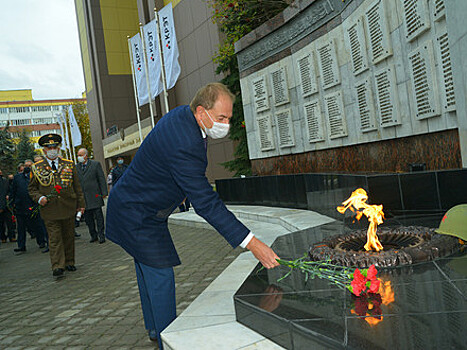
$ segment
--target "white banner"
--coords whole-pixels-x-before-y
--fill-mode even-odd
[[[159,11],[159,25],[161,37],[162,48],[164,60],[167,90],[174,86],[180,74],[181,70],[178,60],[179,54],[175,31],[172,3],[171,2]]]
[[[136,81],[138,100],[139,106],[149,103],[149,99],[146,78],[145,65],[143,61],[144,57],[142,44],[141,37],[139,33],[138,33],[130,39],[130,46],[131,46],[134,70]]]
[[[72,140],[73,146],[74,147],[78,146],[82,144],[82,138],[80,130],[77,121],[76,121],[72,107],[72,105],[70,105],[68,110],[70,127],[70,132]]]
[[[151,91],[151,99],[155,99],[163,90],[163,86],[161,78],[161,65],[159,53],[159,45],[157,32],[156,21],[154,20],[143,26],[143,30],[145,43],[148,68],[149,79]]]

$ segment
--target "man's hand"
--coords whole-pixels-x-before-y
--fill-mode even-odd
[[[264,267],[268,269],[273,268],[280,264],[275,260],[279,258],[272,249],[262,242],[255,237],[253,237],[246,247],[247,249],[251,251],[256,258],[261,262]]]
[[[48,202],[47,198],[44,196],[39,202],[39,203],[41,206],[45,206]]]

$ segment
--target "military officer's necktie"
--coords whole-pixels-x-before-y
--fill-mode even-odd
[[[52,170],[56,171],[57,169],[56,164],[55,166],[55,161],[52,161]]]

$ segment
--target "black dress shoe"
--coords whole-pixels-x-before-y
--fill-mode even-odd
[[[88,242],[92,243],[98,241],[98,239],[96,238],[90,238],[92,239]]]
[[[45,248],[45,244],[43,243],[39,245],[40,250],[41,249]]]
[[[24,248],[15,248],[14,251],[15,254],[22,254],[26,252],[26,249]]]
[[[106,239],[105,241],[105,238],[101,238],[100,240],[99,238],[99,242],[100,244],[105,243]]]
[[[46,253],[49,252],[49,248],[48,247],[44,247],[46,248],[41,251],[42,253]]]
[[[81,234],[80,234],[75,231],[75,232],[74,236],[77,237],[81,237]]]
[[[66,268],[67,271],[75,271],[78,269],[73,265],[67,265]]]
[[[64,277],[64,269],[58,268],[53,270],[53,277],[56,279],[63,277]]]

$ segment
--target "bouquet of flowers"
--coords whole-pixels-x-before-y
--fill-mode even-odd
[[[57,197],[62,189],[62,186],[57,184],[58,185],[55,185],[50,194],[45,196],[48,202],[51,198]],[[41,206],[39,205],[38,205],[34,207],[30,207],[29,209],[31,212],[31,217],[33,218],[37,216],[40,211]]]
[[[332,264],[330,260],[318,261],[309,261],[306,256],[304,257],[290,261],[279,259],[277,260],[280,265],[289,267],[290,271],[278,280],[279,281],[289,276],[294,269],[298,269],[305,274],[305,280],[316,278],[325,279],[339,287],[344,289],[348,289],[351,293],[357,296],[367,293],[378,293],[380,286],[380,280],[377,279],[377,271],[374,265],[371,265],[370,268],[362,270],[345,267]]]

